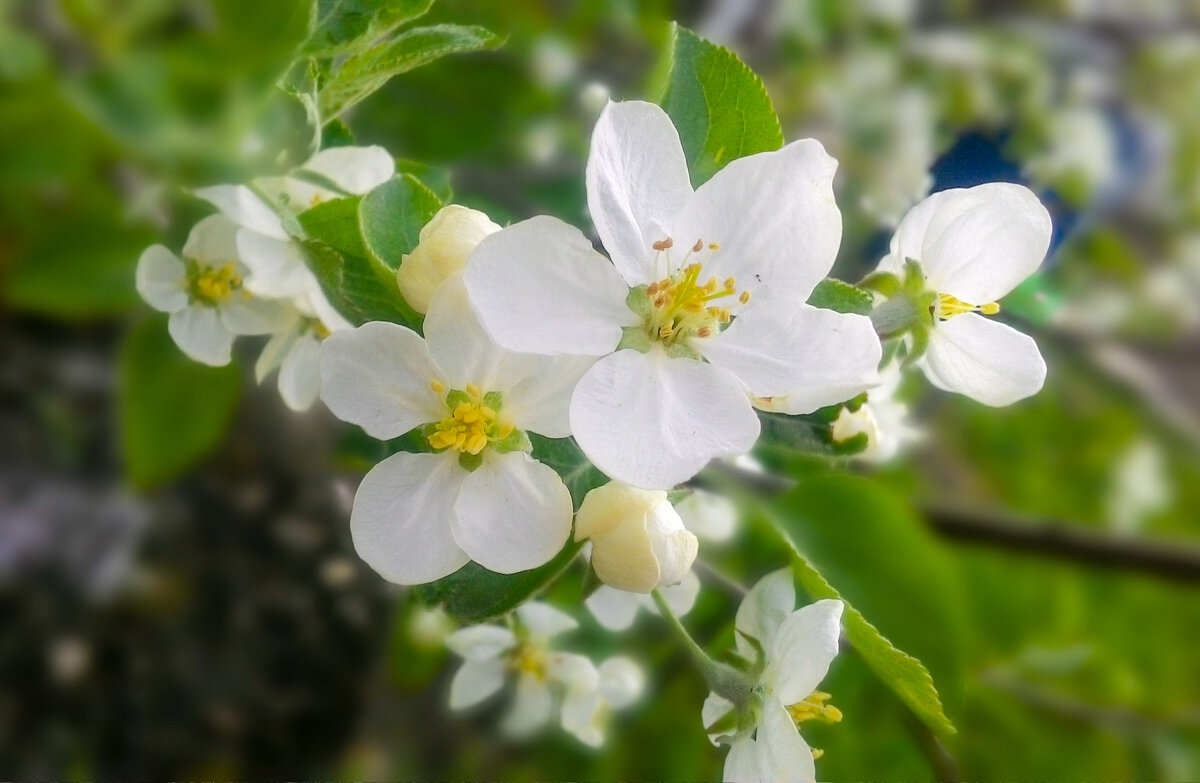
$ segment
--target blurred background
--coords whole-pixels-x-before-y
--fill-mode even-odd
[[[688,2],[440,0],[426,20],[482,25],[508,39],[497,51],[446,58],[396,78],[345,117],[359,144],[381,144],[501,223],[545,212],[588,228],[582,179],[591,124],[606,98],[651,97],[671,19],[733,49],[763,77],[789,138],[818,137],[841,162],[837,183],[846,229],[836,276],[853,282],[875,266],[900,215],[931,191],[998,180],[1028,183],[1052,208],[1056,240],[1044,269],[1005,301],[1005,318],[1036,337],[1051,370],[1042,394],[999,411],[907,382],[903,390],[923,439],[886,466],[846,465],[874,479],[871,502],[851,512],[815,497],[803,510],[828,528],[825,574],[892,641],[928,664],[959,734],[936,742],[853,654],[841,655],[825,684],[846,718],[810,731],[822,779],[1200,779],[1200,110],[1200,12],[1190,0],[942,0],[713,0]],[[609,635],[580,610],[576,574],[558,584],[551,598],[581,618],[569,645],[603,658],[620,650],[645,664],[651,680],[640,705],[619,715],[603,751],[592,751],[558,729],[525,744],[505,741],[495,729],[505,699],[463,716],[444,706],[454,663],[440,642],[449,625],[359,563],[348,540],[348,504],[359,476],[379,455],[320,407],[296,416],[252,376],[256,339],[240,340],[234,365],[212,370],[186,360],[133,289],[138,254],[155,241],[177,248],[206,208],[188,189],[270,172],[274,154],[303,136],[304,117],[274,89],[305,32],[306,3],[223,0],[0,0],[0,775],[7,778],[710,779],[719,776],[724,754],[707,743],[698,713],[706,688],[660,620],[644,614],[629,634]],[[733,541],[701,553],[744,584],[787,562],[777,544],[748,522]],[[738,594],[702,574],[706,589],[686,622],[702,641],[728,646]],[[799,476],[816,469],[806,456],[765,448],[758,458],[778,472]]]

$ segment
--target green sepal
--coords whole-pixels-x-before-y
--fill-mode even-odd
[[[445,399],[446,404],[451,412],[455,410],[459,404],[470,404],[474,402],[474,399],[464,391],[456,389],[452,389],[447,392]]]
[[[488,391],[483,398],[483,404],[488,407],[497,412],[501,410],[503,398],[501,393],[497,391]]]
[[[461,467],[469,472],[476,470],[482,463],[483,458],[482,453],[478,454],[471,454],[463,451],[459,456],[458,461]]]
[[[635,314],[644,319],[649,318],[652,313],[652,303],[644,285],[630,289],[626,299],[626,306]]]
[[[889,298],[899,293],[903,285],[899,277],[894,273],[877,271],[869,274],[857,283],[857,287],[878,292]]]
[[[532,444],[527,434],[522,430],[518,429],[514,429],[508,436],[501,440],[490,445],[499,453],[507,453],[517,451],[528,453],[532,452]]]

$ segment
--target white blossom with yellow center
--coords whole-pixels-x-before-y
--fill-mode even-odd
[[[528,353],[601,357],[574,391],[570,414],[573,434],[590,459],[609,476],[644,489],[667,489],[690,478],[714,457],[744,453],[754,444],[760,428],[753,407],[791,413],[808,412],[849,398],[873,384],[881,349],[868,318],[809,307],[805,300],[831,267],[840,242],[841,220],[831,187],[836,164],[816,141],[806,140],[731,162],[696,191],[692,188],[680,139],[665,111],[652,104],[633,101],[608,104],[595,126],[587,169],[588,207],[612,263],[597,253],[583,233],[552,217],[535,217],[486,237],[471,255],[466,272],[467,288],[486,328],[503,347]]]
[[[145,301],[156,309],[170,314],[167,328],[176,343],[191,359],[214,366],[226,365],[230,360],[233,340],[236,335],[268,334],[288,324],[289,313],[285,304],[252,295],[242,284],[247,271],[238,259],[236,244],[237,225],[222,216],[214,215],[199,222],[191,231],[180,258],[163,245],[153,245],[144,251],[139,261],[136,274],[137,289]]]
[[[1007,183],[990,183],[970,188],[941,191],[920,202],[902,219],[891,241],[889,253],[880,263],[879,270],[903,276],[908,259],[918,262],[925,276],[926,289],[936,294],[932,314],[934,322],[927,350],[918,363],[931,384],[941,389],[960,393],[990,406],[1005,406],[1036,393],[1044,383],[1047,368],[1033,339],[989,317],[1000,312],[997,302],[1037,269],[1045,257],[1053,231],[1049,214],[1034,194],[1023,186]]]
[[[732,703],[713,692],[703,704],[702,719],[713,743],[729,746],[722,780],[738,783],[812,783],[816,780],[814,759],[822,753],[809,747],[797,728],[811,719],[834,723],[841,721],[841,712],[830,703],[831,695],[816,690],[837,654],[843,604],[836,600],[821,600],[796,610],[792,571],[785,569],[768,574],[747,593],[735,617],[737,650],[743,658],[764,664],[754,691],[754,703],[744,715],[737,715]]]
[[[570,435],[567,411],[570,391],[591,360],[561,361],[506,352],[492,342],[472,311],[460,275],[449,279],[434,295],[424,325],[424,339],[407,328],[387,322],[372,322],[333,334],[324,341],[321,398],[337,417],[360,426],[371,436],[387,441],[419,428],[429,452],[395,454],[371,469],[358,489],[351,516],[351,534],[359,556],[386,579],[399,584],[421,584],[446,576],[472,560],[493,571],[509,574],[542,565],[560,551],[571,531],[572,502],[558,473],[530,457],[527,431],[558,439]]]

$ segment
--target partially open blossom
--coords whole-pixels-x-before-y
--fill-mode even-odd
[[[234,336],[270,333],[286,325],[290,316],[288,308],[281,303],[254,296],[243,286],[247,269],[238,259],[236,244],[237,225],[219,215],[213,215],[199,222],[191,231],[180,258],[163,245],[153,245],[144,251],[139,261],[136,274],[137,289],[145,301],[156,309],[170,314],[167,327],[176,344],[191,358],[208,365],[220,366],[229,363]]]
[[[732,702],[712,692],[702,708],[702,720],[713,742],[730,746],[722,779],[734,783],[813,783],[815,777],[814,753],[798,731],[798,724],[810,720],[841,721],[841,712],[829,703],[830,695],[816,690],[837,653],[843,604],[836,600],[822,600],[796,610],[791,570],[784,569],[765,576],[747,593],[735,618],[737,652],[747,660],[760,664],[761,674],[753,692],[753,702],[739,712]]]
[[[475,318],[459,276],[438,289],[424,323],[425,338],[400,325],[377,321],[330,335],[323,348],[321,398],[337,417],[360,426],[371,436],[388,441],[418,427],[431,452],[398,452],[374,467],[363,480],[354,499],[350,525],[355,548],[364,561],[391,582],[418,585],[446,576],[472,560],[491,570],[508,574],[542,565],[563,547],[571,531],[572,501],[563,481],[553,469],[531,458],[527,431],[558,438],[570,435],[567,412],[570,389],[589,364],[513,354],[495,346]]]
[[[617,482],[611,482],[588,492],[576,516],[575,540],[590,540],[592,544],[591,563],[598,577],[606,584],[629,592],[648,593],[660,586],[678,583],[690,569],[698,550],[697,538],[686,529],[668,499],[665,491],[640,489]]]
[[[723,495],[699,489],[693,489],[684,497],[673,504],[685,527],[700,539],[715,542],[727,541],[732,537],[737,527],[738,515],[737,507],[731,500]]]
[[[905,444],[921,439],[922,433],[908,424],[908,406],[895,398],[902,377],[899,362],[893,362],[880,371],[881,384],[867,391],[867,399],[855,412],[843,407],[832,425],[831,435],[834,441],[840,443],[861,434],[867,435],[867,445],[854,457],[869,462],[882,463],[894,458]]]
[[[632,101],[608,104],[595,126],[586,177],[589,209],[612,262],[597,253],[581,231],[551,217],[534,217],[486,237],[472,255],[466,271],[466,286],[485,326],[501,346],[537,354],[601,357],[575,388],[570,410],[573,435],[593,463],[610,477],[647,489],[668,489],[690,478],[712,458],[748,452],[760,432],[754,408],[800,414],[850,398],[873,384],[882,349],[868,318],[811,307],[805,303],[816,284],[829,272],[840,244],[841,218],[831,190],[836,163],[813,139],[732,161],[697,190],[692,189],[680,138],[666,113],[654,104]]]
[[[420,230],[418,244],[410,254],[405,255],[397,272],[397,283],[402,296],[412,308],[423,314],[427,312],[434,293],[447,278],[462,271],[466,267],[468,255],[485,236],[500,230],[484,213],[458,205],[451,204],[444,207]]]
[[[584,743],[593,747],[600,747],[604,742],[606,728],[613,711],[631,706],[641,695],[645,686],[645,675],[641,667],[632,660],[622,655],[607,659],[595,668],[595,677],[582,687],[576,685],[568,689],[562,707],[562,726]]]
[[[1051,220],[1044,206],[1028,188],[1010,183],[991,183],[971,188],[940,191],[921,202],[904,217],[891,240],[890,252],[879,264],[879,271],[904,274],[907,260],[917,261],[924,276],[925,290],[934,295],[928,348],[918,363],[931,384],[943,390],[958,392],[990,406],[1005,406],[1036,393],[1043,385],[1047,368],[1033,339],[988,317],[1000,311],[999,301],[1041,265],[1051,240]]]

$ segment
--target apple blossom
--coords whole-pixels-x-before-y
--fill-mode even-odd
[[[562,721],[564,729],[576,736],[579,740],[593,747],[600,747],[604,742],[606,726],[613,711],[623,709],[635,703],[645,688],[645,673],[633,660],[623,656],[616,656],[606,660],[594,669],[595,678],[590,678],[582,687],[578,685],[568,688],[562,707]]]
[[[360,426],[371,436],[388,441],[419,427],[431,453],[396,453],[374,467],[359,486],[351,514],[351,534],[359,556],[386,579],[401,584],[420,584],[449,575],[470,560],[499,573],[514,573],[544,564],[563,547],[571,531],[572,500],[558,473],[530,457],[526,430],[559,439],[570,434],[566,409],[570,390],[589,363],[513,354],[496,346],[482,329],[469,304],[460,276],[449,279],[434,295],[424,326],[425,338],[398,324],[375,321],[330,335],[323,348],[321,398],[337,417]]]
[[[665,491],[640,489],[617,482],[611,482],[587,492],[576,516],[575,541],[591,540],[591,563],[596,575],[606,584],[629,592],[648,593],[660,586],[678,583],[689,570],[697,554],[698,544],[696,537],[686,529],[669,501]]]
[[[750,590],[738,610],[735,621],[737,650],[744,659],[754,662],[759,675],[750,703],[740,710],[729,700],[712,692],[703,704],[702,719],[714,743],[726,744],[730,747],[722,779],[736,783],[812,783],[815,779],[814,754],[797,729],[797,724],[814,719],[838,722],[841,718],[840,710],[828,703],[830,695],[816,690],[837,653],[843,605],[840,601],[825,599],[796,610],[791,570],[785,569],[768,574]]]
[[[449,277],[462,271],[466,266],[468,255],[485,236],[500,230],[484,213],[458,205],[450,204],[440,209],[420,231],[418,244],[412,252],[405,255],[397,272],[397,284],[402,295],[408,304],[422,314],[427,312],[434,292]]]
[[[897,455],[905,444],[920,439],[924,434],[907,424],[908,406],[896,400],[895,396],[902,378],[899,362],[892,362],[880,371],[881,384],[867,391],[867,399],[855,412],[843,407],[832,424],[831,435],[834,442],[840,443],[863,433],[867,434],[867,446],[854,457],[865,461],[879,463],[886,462]]]
[[[163,245],[154,245],[146,249],[139,260],[136,273],[136,287],[143,299],[154,308],[170,314],[167,328],[176,343],[191,359],[216,367],[229,363],[234,335],[268,334],[287,323],[288,311],[283,304],[253,296],[243,285],[247,270],[238,259],[236,244],[237,226],[219,214],[202,219],[190,232],[180,258]]]
[[[601,357],[575,388],[570,407],[571,430],[582,449],[596,466],[611,477],[646,489],[666,489],[690,478],[712,458],[748,452],[760,432],[754,408],[800,414],[847,399],[873,384],[882,350],[868,318],[807,306],[807,297],[832,266],[840,242],[841,220],[831,189],[836,162],[812,139],[733,161],[693,192],[679,136],[666,113],[654,104],[632,101],[608,104],[595,126],[586,177],[589,209],[611,261],[598,254],[582,232],[552,217],[534,217],[486,237],[473,252],[465,274],[468,291],[486,329],[505,348],[536,354]]]
[[[738,518],[737,508],[730,499],[722,495],[700,489],[693,489],[684,497],[673,504],[685,527],[700,539],[715,542],[727,541],[735,534]]]
[[[601,626],[610,631],[617,632],[626,630],[632,626],[639,612],[645,610],[655,615],[659,614],[658,607],[651,596],[643,593],[630,592],[601,584],[585,601],[585,606]],[[674,615],[681,618],[693,608],[701,587],[700,581],[693,571],[687,571],[677,584],[657,588]]]
[[[1033,339],[1010,327],[984,317],[999,312],[998,301],[1038,268],[1045,256],[1051,237],[1051,220],[1045,208],[1028,188],[1010,183],[990,183],[971,188],[940,191],[921,202],[902,219],[891,241],[889,254],[881,260],[878,271],[898,275],[906,274],[910,261],[918,263],[927,293],[932,295],[932,322],[927,349],[917,362],[930,382],[942,390],[958,392],[990,406],[1005,406],[1038,392],[1043,384],[1047,368]]]

